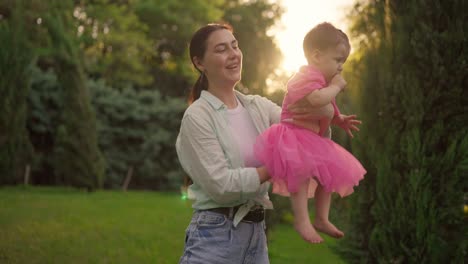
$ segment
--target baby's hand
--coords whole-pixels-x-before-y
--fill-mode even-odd
[[[341,75],[342,74],[338,74],[334,76],[330,82],[330,85],[334,85],[338,86],[341,90],[344,90],[346,87],[347,83]]]
[[[348,135],[352,138],[354,137],[351,131],[359,131],[359,128],[356,126],[362,124],[362,121],[356,119],[357,115],[345,115],[341,114],[339,115],[334,117],[331,123],[340,127],[344,130],[345,130]]]

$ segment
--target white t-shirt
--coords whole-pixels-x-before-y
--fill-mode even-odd
[[[253,121],[248,112],[244,107],[238,99],[237,101],[238,103],[236,109],[228,109],[227,112],[230,127],[233,135],[236,142],[239,147],[241,155],[244,161],[245,167],[258,167],[262,165],[255,157],[253,149],[254,144],[258,133],[253,122]]]

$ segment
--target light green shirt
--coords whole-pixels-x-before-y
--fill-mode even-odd
[[[200,98],[190,105],[184,114],[176,144],[176,148],[180,163],[185,171],[194,182],[188,189],[189,198],[194,199],[193,208],[200,210],[221,207],[230,207],[243,204],[234,217],[234,225],[237,225],[254,205],[261,205],[268,209],[274,208],[268,196],[269,182],[260,184],[259,177],[255,167],[246,168],[239,148],[233,136],[228,123],[227,106],[219,99],[207,91],[202,91]],[[236,91],[236,96],[248,112],[259,134],[275,123],[279,123],[281,110],[278,105],[263,97],[255,95],[245,95]]]

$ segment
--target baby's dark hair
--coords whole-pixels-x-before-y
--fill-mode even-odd
[[[319,24],[313,28],[308,32],[304,38],[303,43],[303,47],[304,53],[307,59],[314,49],[325,50],[331,47],[335,47],[339,44],[344,44],[349,52],[350,48],[349,40],[346,34],[342,31],[333,26],[332,23],[324,22]]]

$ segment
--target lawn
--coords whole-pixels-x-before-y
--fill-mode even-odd
[[[191,210],[189,202],[183,200],[176,193],[99,191],[91,193],[74,189],[45,187],[7,187],[0,190],[0,263],[145,263],[177,263],[183,247],[184,230],[191,216]],[[330,240],[321,245],[308,245],[287,225],[280,225],[271,233],[269,245],[271,263],[340,263],[339,259],[327,247],[335,242]]]

